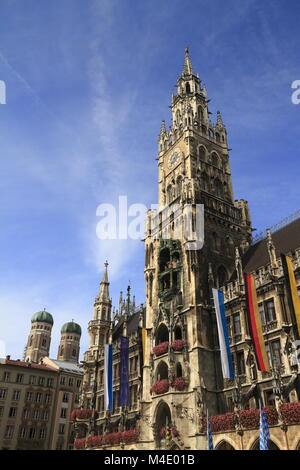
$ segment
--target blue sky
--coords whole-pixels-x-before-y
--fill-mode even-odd
[[[243,198],[249,201],[254,226],[260,230],[272,225],[299,208],[299,127],[300,107],[291,103],[291,83],[300,78],[299,1],[209,0],[150,0],[54,0],[49,1],[23,0],[0,0],[0,79],[5,81],[7,89],[7,105],[0,105],[1,171],[0,188],[0,247],[0,337],[6,344],[6,352],[19,359],[22,355],[33,313],[45,307],[54,317],[51,357],[56,355],[60,326],[72,318],[83,326],[82,352],[88,348],[87,322],[92,318],[93,301],[99,286],[104,260],[108,258],[112,300],[117,304],[120,289],[126,290],[129,278],[138,303],[144,300],[143,262],[145,257],[141,241],[99,241],[96,236],[96,207],[102,203],[115,203],[120,195],[127,195],[130,203],[140,202],[148,206],[156,201],[157,183],[156,150],[161,118],[170,123],[170,95],[182,68],[185,46],[189,45],[193,67],[206,85],[212,113],[221,110],[228,132],[235,199]]]

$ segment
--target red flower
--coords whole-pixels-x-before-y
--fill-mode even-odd
[[[172,349],[175,351],[182,351],[185,345],[185,341],[181,339],[182,340],[175,340],[171,345]]]
[[[168,392],[169,388],[169,383],[167,379],[163,379],[165,380],[158,381],[153,384],[150,390],[156,394],[160,394]]]
[[[79,419],[88,419],[92,416],[93,410],[87,409],[74,409],[71,414],[71,418],[72,420]]]
[[[283,419],[285,423],[290,425],[295,424],[299,424],[300,422],[300,402],[296,402],[294,403],[285,403],[281,405],[280,409]]]
[[[169,342],[165,341],[167,342],[163,342],[155,346],[154,346],[152,351],[155,356],[159,356],[167,352],[168,351],[169,343]]]
[[[178,377],[173,381],[172,385],[175,389],[179,391],[183,391],[186,385],[185,382],[184,378],[180,377]]]
[[[122,433],[120,432],[116,432],[118,433],[113,433],[105,435],[102,438],[102,443],[105,445],[109,445],[114,446],[119,445],[122,437]]]
[[[125,444],[129,444],[137,441],[139,436],[139,434],[137,430],[127,430],[129,431],[124,431],[122,434],[122,440]]]
[[[175,428],[177,427],[172,427],[170,430],[173,437],[178,437],[179,435],[179,431]],[[160,436],[163,440],[166,436],[166,428],[161,428],[160,431]]]
[[[80,438],[82,439],[75,439],[74,444],[76,450],[81,450],[85,448],[85,444],[86,440],[85,438]]]

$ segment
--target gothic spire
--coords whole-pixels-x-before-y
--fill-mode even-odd
[[[185,52],[185,56],[183,69],[182,74],[183,77],[192,74],[192,66],[191,61],[189,55],[189,49],[190,48],[186,47]]]
[[[104,302],[110,302],[109,293],[109,285],[107,267],[108,267],[108,263],[107,260],[104,264],[104,270],[103,277],[100,284],[100,290],[98,298],[99,301]]]
[[[220,111],[217,111],[217,124],[216,122],[217,127],[223,128],[224,126],[221,115]]]

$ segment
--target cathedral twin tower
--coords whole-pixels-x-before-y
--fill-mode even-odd
[[[24,361],[38,363],[45,357],[49,357],[50,346],[51,342],[51,333],[54,321],[52,315],[44,309],[45,310],[35,313],[31,319],[31,328],[24,354]],[[80,347],[81,327],[73,321],[64,324],[61,329],[61,337],[57,356],[57,360],[78,363]]]

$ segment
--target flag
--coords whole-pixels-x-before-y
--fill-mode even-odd
[[[261,320],[260,314],[258,308],[258,303],[257,299],[255,283],[255,277],[251,274],[247,273],[245,276],[245,280],[247,303],[248,313],[252,334],[257,361],[259,370],[264,372],[269,371],[269,364],[263,336]]]
[[[129,338],[121,335],[120,342],[120,393],[119,406],[123,407],[128,405],[129,395],[129,380],[128,369],[129,347]]]
[[[209,416],[207,410],[207,450],[214,450],[213,439],[211,425]]]
[[[213,288],[212,290],[217,320],[218,335],[219,339],[221,357],[221,361],[223,377],[226,378],[233,379],[234,375],[232,359],[232,355],[230,349],[226,317],[225,314],[224,300],[222,291]]]
[[[260,433],[259,438],[260,450],[268,450],[268,440],[270,437],[270,435],[267,420],[264,412],[264,408],[260,406]]]
[[[286,281],[288,302],[290,309],[293,322],[295,324],[297,337],[300,338],[300,300],[298,295],[296,281],[293,266],[293,262],[292,258],[286,255],[281,254],[281,258],[284,276]]]
[[[112,364],[113,348],[112,344],[106,344],[104,352],[104,409],[113,412],[113,383]]]

